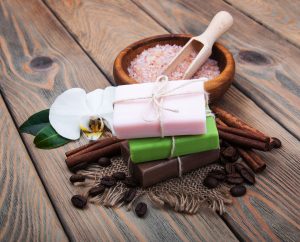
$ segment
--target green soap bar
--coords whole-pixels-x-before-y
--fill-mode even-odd
[[[184,155],[196,153],[210,150],[219,149],[219,137],[215,121],[213,117],[207,117],[206,123],[207,133],[200,135],[178,136],[175,137],[175,149],[174,153],[172,157],[176,157]],[[169,158],[172,146],[172,137],[158,138],[153,138],[135,139],[129,140],[129,144],[131,159],[133,163],[141,163],[149,161],[164,159]]]

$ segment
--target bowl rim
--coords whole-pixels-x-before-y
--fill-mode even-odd
[[[146,43],[144,42],[149,42],[153,40],[156,40],[168,38],[179,38],[177,37],[190,38],[194,36],[190,34],[164,34],[162,35],[157,35],[145,38],[135,42],[131,44],[121,51],[117,56],[114,63],[114,71],[116,70],[119,72],[115,74],[117,74],[119,78],[118,79],[120,78],[127,81],[127,84],[134,84],[139,83],[139,82],[129,76],[126,72],[122,67],[122,63],[123,59],[127,54],[130,51],[144,45]],[[218,76],[206,82],[211,84],[210,85],[214,83],[216,84],[223,80],[225,76],[231,73],[232,72],[234,72],[234,68],[235,64],[233,57],[229,50],[221,44],[217,42],[215,42],[214,47],[218,48],[224,55],[226,60],[226,64],[224,68]],[[117,83],[118,85],[121,83]]]

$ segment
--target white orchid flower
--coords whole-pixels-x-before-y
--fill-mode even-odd
[[[115,95],[115,87],[108,87],[104,89],[97,89],[87,94],[84,89],[77,88],[73,88],[66,91],[56,98],[50,109],[49,118],[51,124],[58,134],[68,139],[75,140],[80,138],[81,130],[89,131],[89,124],[91,119],[98,118],[105,123],[106,127],[110,129],[114,134],[112,123],[113,125],[113,103]],[[89,137],[92,139],[99,138],[99,133],[98,135]]]

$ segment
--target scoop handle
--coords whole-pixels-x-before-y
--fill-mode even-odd
[[[233,22],[233,18],[231,14],[225,11],[220,11],[215,15],[207,28],[204,33],[199,36],[195,37],[195,39],[201,42],[205,45],[213,45],[214,42],[225,32],[232,26]]]

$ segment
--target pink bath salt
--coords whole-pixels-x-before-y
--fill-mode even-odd
[[[165,69],[172,60],[176,55],[182,48],[182,46],[165,44],[167,45],[159,45],[159,44],[154,47],[145,50],[134,59],[129,66],[128,71],[130,77],[140,82],[154,82],[158,76],[160,76]],[[204,77],[208,78],[209,80],[215,78],[220,74],[220,70],[217,64],[217,61],[212,59],[208,59],[199,69],[192,78],[193,79]],[[175,71],[170,74],[169,79],[172,80],[178,80],[182,79],[184,74],[188,67],[195,58],[197,54],[194,52],[176,67]]]

